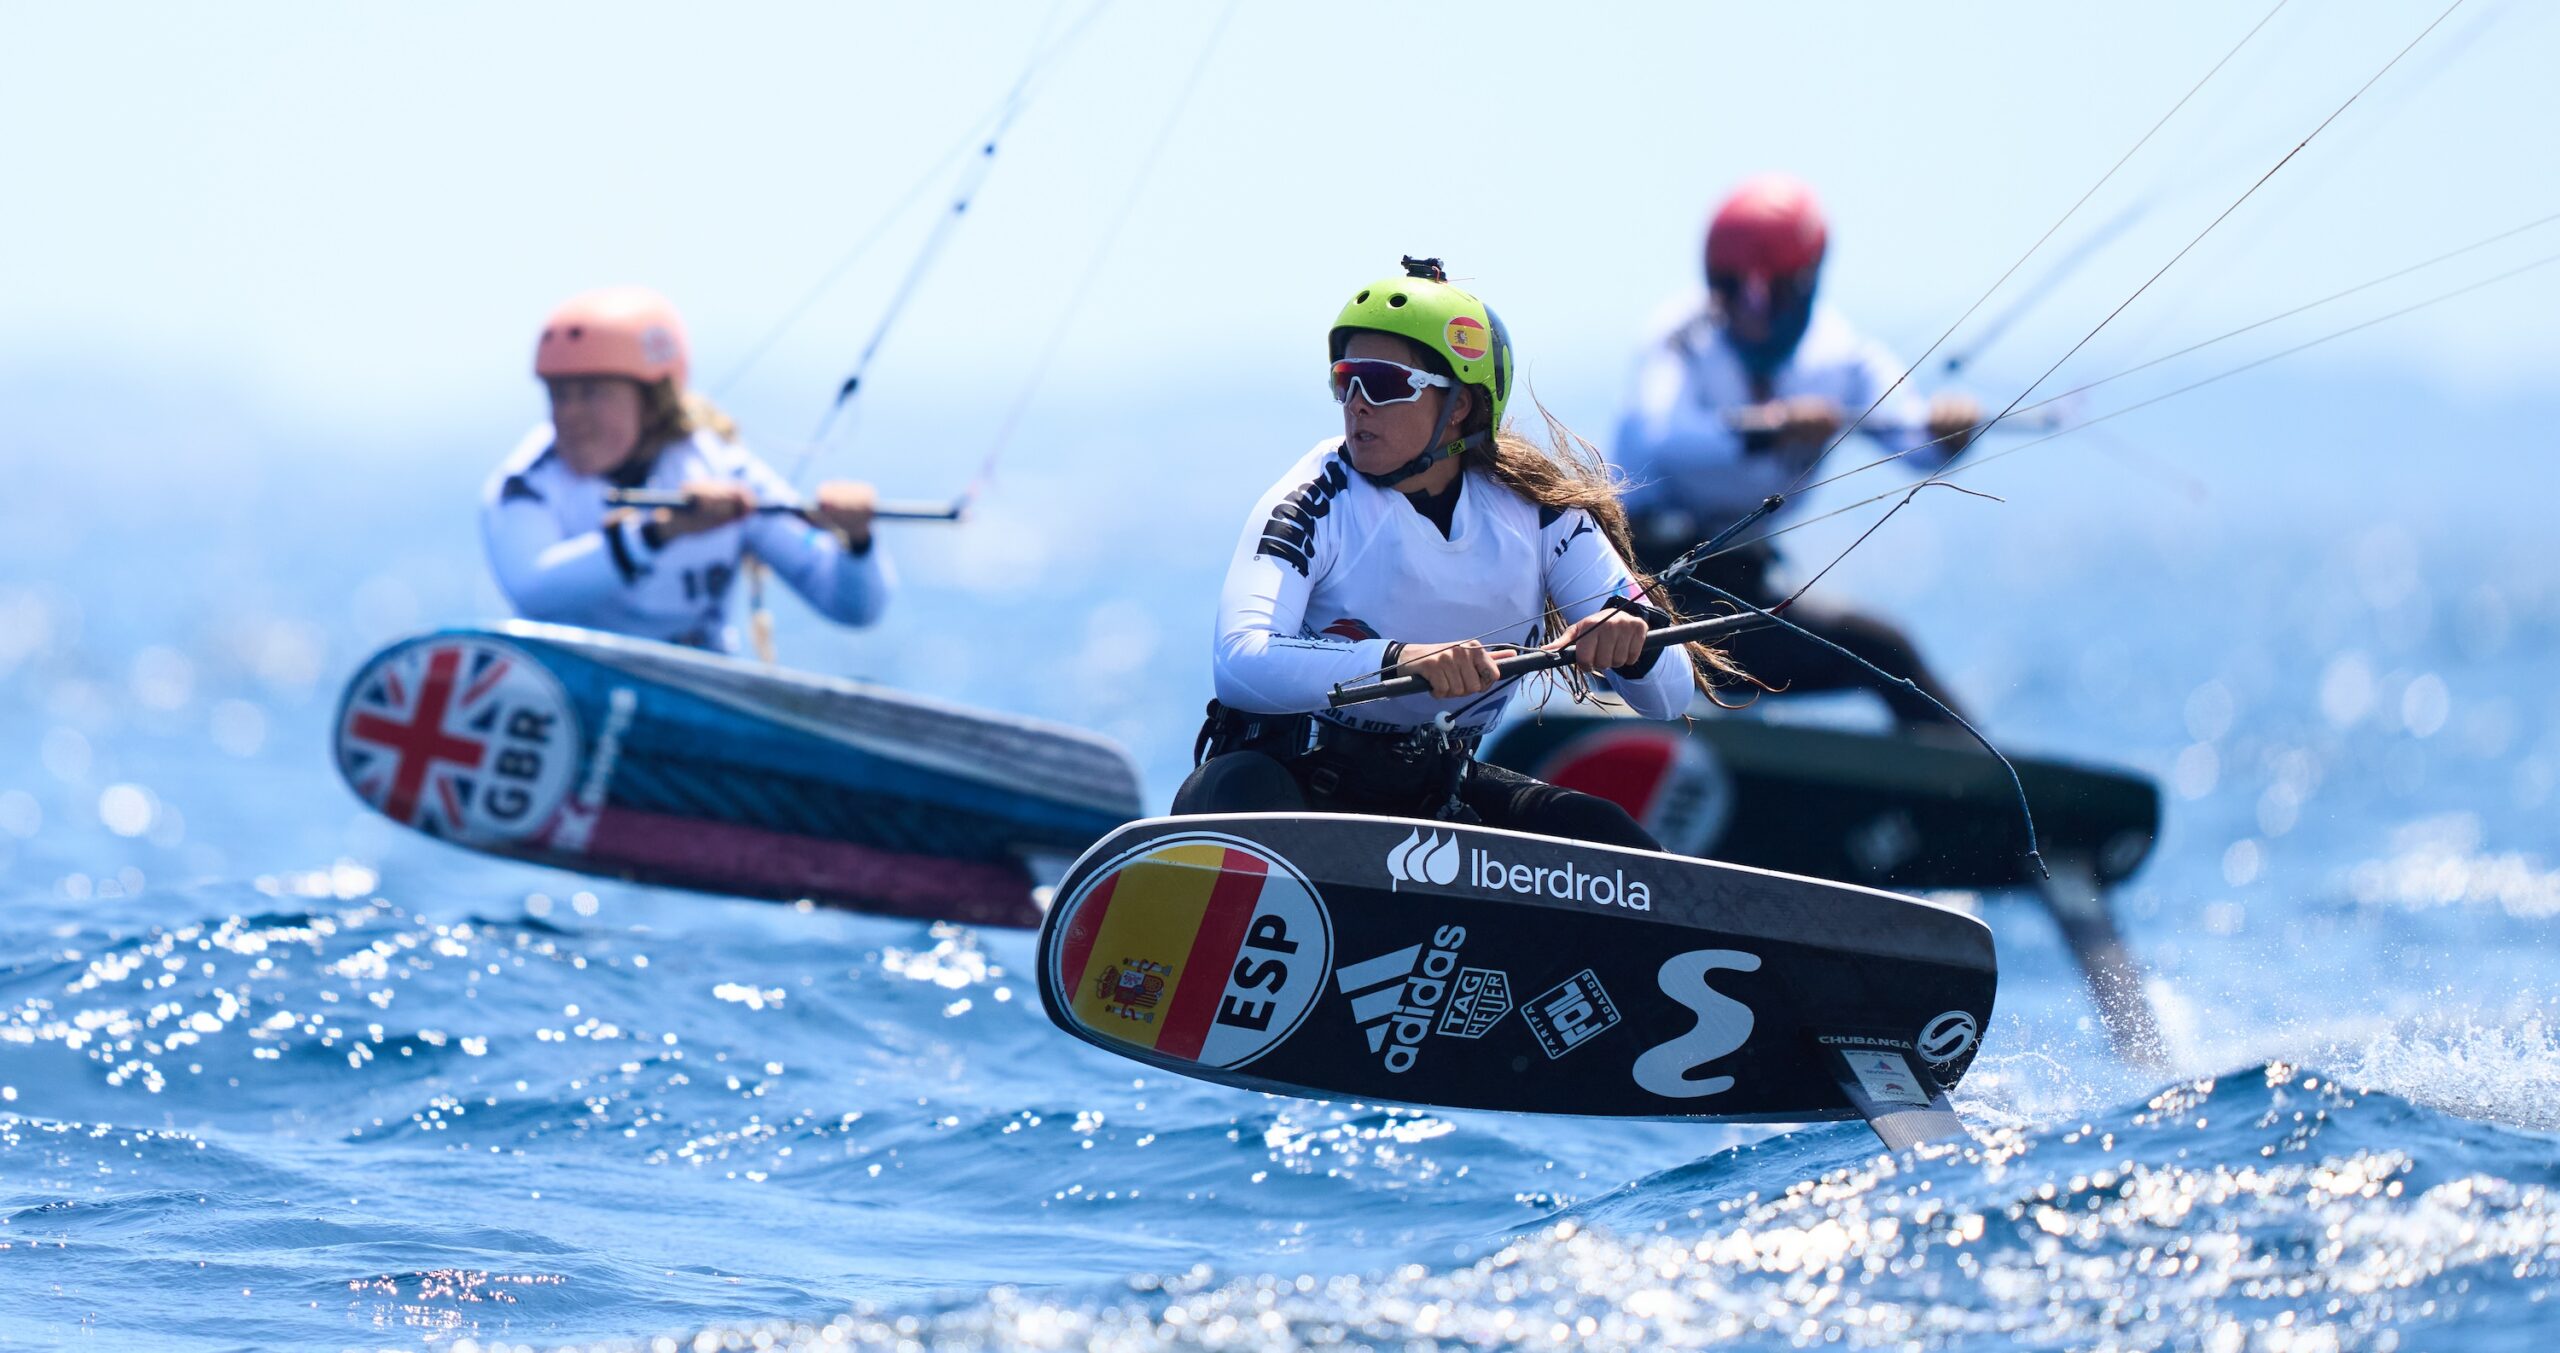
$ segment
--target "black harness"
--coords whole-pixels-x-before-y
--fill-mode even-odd
[[[1371,732],[1308,714],[1260,714],[1230,709],[1213,699],[1195,746],[1195,765],[1231,752],[1254,751],[1275,760],[1297,780],[1314,807],[1458,820],[1469,815],[1459,800],[1481,738],[1434,724],[1402,732]]]

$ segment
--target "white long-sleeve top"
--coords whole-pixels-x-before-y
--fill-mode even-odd
[[[484,539],[497,583],[521,616],[731,653],[737,645],[730,598],[743,557],[752,554],[827,617],[847,625],[864,626],[877,620],[893,587],[893,577],[878,541],[859,554],[848,551],[837,536],[790,514],[759,514],[650,548],[640,528],[642,514],[629,514],[610,530],[604,525],[612,479],[576,473],[553,449],[553,431],[546,423],[525,437],[485,485],[482,517]],[[796,490],[743,446],[705,429],[660,451],[641,484],[618,485],[673,490],[692,480],[723,479],[748,485],[760,503],[796,501]]]
[[[1748,451],[1727,414],[1770,399],[1812,395],[1828,398],[1854,419],[1902,374],[1902,366],[1882,345],[1860,336],[1836,311],[1817,303],[1805,336],[1787,365],[1773,375],[1765,392],[1755,394],[1750,376],[1711,315],[1704,288],[1667,307],[1639,357],[1632,390],[1610,457],[1631,481],[1625,499],[1631,514],[1685,513],[1701,537],[1722,528],[1758,506],[1767,496],[1787,491],[1809,467],[1819,448]],[[1892,453],[1929,443],[1926,402],[1906,382],[1867,417],[1859,432]],[[1951,457],[1933,446],[1905,457],[1915,471],[1934,471]]]
[[[1628,567],[1585,512],[1543,508],[1473,465],[1466,470],[1447,538],[1397,490],[1378,487],[1357,473],[1337,437],[1316,446],[1262,496],[1248,519],[1227,574],[1217,618],[1214,666],[1217,698],[1230,708],[1257,713],[1315,713],[1374,732],[1412,729],[1448,712],[1459,730],[1478,734],[1496,720],[1520,682],[1456,701],[1413,695],[1324,713],[1334,684],[1371,678],[1386,662],[1389,642],[1442,643],[1480,636],[1489,645],[1533,646],[1550,600],[1570,623],[1602,610],[1613,595],[1641,599]],[[1687,710],[1693,673],[1685,650],[1667,649],[1640,678],[1603,674],[1598,678],[1643,716],[1670,719]]]

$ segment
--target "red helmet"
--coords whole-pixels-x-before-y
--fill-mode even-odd
[[[1827,245],[1827,226],[1818,201],[1808,184],[1787,174],[1765,174],[1745,180],[1713,214],[1704,247],[1709,275],[1792,276],[1820,265]]]
[[[688,373],[689,347],[683,325],[673,305],[659,293],[644,287],[622,286],[583,292],[560,305],[547,320],[538,342],[534,371],[541,378],[588,375],[621,376],[648,384],[666,379],[681,389]]]

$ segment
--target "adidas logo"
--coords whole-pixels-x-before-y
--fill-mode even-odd
[[[1427,948],[1420,943],[1336,970],[1337,987],[1348,997],[1355,1022],[1362,1027],[1372,1053],[1380,1055],[1388,1072],[1401,1074],[1417,1064],[1419,1046],[1432,1029],[1433,1019],[1447,997],[1450,977],[1458,971],[1458,956],[1467,936],[1463,926],[1443,926],[1436,929]]]
[[[1385,864],[1391,879],[1390,892],[1408,882],[1446,886],[1456,878],[1461,864],[1461,853],[1456,832],[1443,837],[1437,832],[1426,834],[1416,828],[1405,840],[1389,851]]]

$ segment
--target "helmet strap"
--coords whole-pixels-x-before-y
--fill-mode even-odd
[[[1378,487],[1392,489],[1428,471],[1442,461],[1478,447],[1490,439],[1484,433],[1475,433],[1442,442],[1449,430],[1458,402],[1455,398],[1446,398],[1431,434],[1426,440],[1426,450],[1396,469],[1378,475],[1361,471],[1364,478]]]

